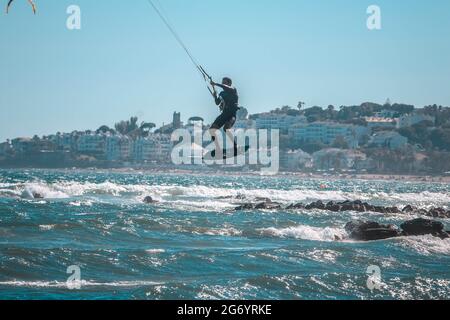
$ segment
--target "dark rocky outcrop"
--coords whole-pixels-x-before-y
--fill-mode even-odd
[[[427,216],[435,218],[450,218],[450,211],[446,211],[445,209],[441,208],[431,208],[426,215]]]
[[[155,200],[150,196],[148,196],[144,198],[143,202],[146,204],[152,204],[157,203],[159,202]]]
[[[408,205],[404,207],[402,211],[404,213],[411,213],[418,210],[419,209],[410,205]]]
[[[291,204],[283,209],[290,210],[300,209],[311,210],[324,210],[334,212],[356,211],[357,212],[373,212],[387,214],[413,214],[436,218],[450,218],[450,210],[446,210],[443,208],[432,208],[428,210],[423,209],[419,209],[410,205],[408,205],[402,209],[395,207],[390,207],[376,206],[360,200],[350,201],[349,200],[340,202],[332,201],[325,203],[320,200],[308,204],[298,203]],[[245,203],[236,208],[237,211],[241,210],[262,209],[282,209],[281,205],[273,202],[267,198],[255,198],[256,203]]]
[[[325,210],[326,208],[325,204],[321,201],[319,200],[317,201],[312,203],[305,206],[305,209],[309,210],[314,209],[316,209]]]
[[[320,200],[308,204],[299,203],[291,204],[283,208],[288,210],[302,209],[309,210],[324,210],[334,212],[356,211],[357,212],[372,212],[386,214],[413,214],[426,216],[436,218],[450,218],[450,210],[446,210],[442,208],[433,208],[429,210],[421,209],[408,205],[402,209],[394,206],[391,207],[377,206],[359,200],[338,202],[332,201],[325,203]],[[273,209],[282,208],[280,204],[272,202],[270,199],[264,198],[255,198],[256,203],[246,203],[236,208],[236,210],[267,209]]]
[[[298,204],[292,204],[285,208],[289,210],[300,209],[304,209],[305,207],[305,205],[301,203],[296,203]]]
[[[345,225],[345,229],[351,239],[362,241],[369,241],[380,240],[404,236],[430,235],[444,239],[450,238],[450,231],[444,231],[444,226],[441,222],[421,218],[408,221],[402,224],[399,229],[397,226],[389,224],[381,224],[376,222],[359,220],[350,222]],[[361,201],[351,201],[337,202],[331,201],[325,204],[321,200],[305,205],[302,203],[291,204],[283,209],[290,210],[300,209],[307,210],[325,210],[335,212],[353,211],[360,212],[394,213],[413,214],[418,214],[442,218],[443,217],[450,218],[450,212],[440,208],[434,208],[429,210],[419,209],[408,205],[402,210],[396,207],[390,207],[374,206]],[[236,211],[253,210],[276,210],[284,208],[279,203],[273,202],[270,199],[260,198],[257,200],[264,200],[263,202],[255,203],[245,203],[235,208]],[[336,236],[336,241],[343,240]]]
[[[360,212],[366,212],[389,213],[401,213],[400,209],[396,207],[389,207],[375,206],[359,200],[353,201],[349,201],[339,202],[331,201],[325,204],[321,200],[305,205],[301,206],[300,204],[292,205],[288,206],[287,209],[291,209],[302,208],[309,210],[313,210],[313,209],[330,211],[335,212],[353,211]]]
[[[419,218],[420,219],[416,219],[403,223],[401,226],[402,231],[402,235],[407,236],[413,236],[426,235],[430,234],[441,239],[445,239],[450,237],[448,233],[444,230],[444,226],[441,222]]]
[[[351,239],[362,241],[370,241],[387,239],[400,236],[401,233],[396,226],[392,225],[383,225],[376,222],[367,221],[362,221],[358,220],[346,224],[345,229],[349,235]]]
[[[254,209],[259,210],[275,210],[282,209],[282,208],[281,204],[274,202],[273,202],[269,199],[263,198],[259,198],[259,200],[264,200],[263,202],[255,203],[257,204],[247,203],[243,204],[236,208],[234,209],[237,211],[250,210]]]
[[[44,199],[44,196],[41,194],[37,192],[34,192],[32,193],[33,199]]]
[[[256,205],[251,203],[246,203],[244,204],[243,204],[235,208],[236,211],[240,211],[249,210],[255,209]]]
[[[450,235],[448,231],[444,231],[444,226],[441,222],[420,218],[405,222],[400,226],[401,232],[395,225],[385,225],[370,221],[363,221],[359,220],[350,222],[346,224],[345,229],[351,239],[362,241],[370,241],[387,239],[402,236],[408,236],[431,235],[443,239],[450,238]]]

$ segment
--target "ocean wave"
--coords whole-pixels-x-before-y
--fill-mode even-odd
[[[314,227],[303,225],[297,225],[299,226],[284,228],[268,228],[258,229],[262,235],[267,236],[286,238],[292,238],[306,240],[319,241],[330,242],[344,239],[348,236],[344,229],[339,228],[325,227],[327,228]]]
[[[163,249],[149,249],[144,251],[149,254],[156,254],[163,253],[167,252]]]
[[[22,191],[20,197],[27,199],[34,199],[37,194],[41,197],[48,199],[62,199],[69,198],[69,195],[63,191],[59,190],[53,186],[45,183],[27,183]]]
[[[231,227],[228,228],[213,229],[209,229],[202,231],[204,232],[197,231],[193,232],[195,233],[212,236],[240,236],[242,235],[242,231],[236,229]]]
[[[43,231],[49,231],[55,228],[57,226],[55,225],[39,225],[39,229]]]
[[[85,280],[70,282],[70,285],[66,282],[56,281],[16,281],[0,281],[0,286],[21,287],[47,288],[65,288],[69,289],[69,286],[73,286],[80,285],[82,290],[83,287],[138,287],[160,285],[164,283],[152,281],[128,281],[106,282],[85,281]]]
[[[433,254],[450,255],[450,239],[445,239],[443,240],[439,238],[435,237],[431,235],[426,235],[422,236],[415,236],[405,237],[400,240],[399,245],[407,249],[412,249],[420,254],[428,256]]]
[[[446,193],[423,191],[425,192],[411,193],[396,193],[376,192],[372,195],[372,199],[383,200],[387,200],[393,202],[417,204],[429,203],[432,204],[443,204],[448,205],[450,202],[450,193]]]
[[[18,197],[26,199],[34,199],[36,194],[45,199],[64,199],[78,197],[95,197],[98,202],[102,196],[124,197],[135,202],[141,202],[147,196],[151,196],[156,200],[186,207],[205,208],[223,210],[229,209],[233,204],[245,201],[255,201],[259,198],[268,198],[273,201],[286,204],[291,203],[315,201],[336,201],[355,200],[383,202],[391,205],[406,204],[421,206],[447,206],[450,202],[450,193],[442,192],[399,193],[395,192],[372,191],[368,192],[356,191],[352,192],[336,190],[318,190],[302,188],[289,190],[271,189],[263,189],[225,188],[201,185],[184,186],[174,185],[120,184],[108,181],[100,183],[69,181],[63,181],[48,183],[38,181],[34,182],[3,184],[0,188],[0,197]],[[69,204],[75,206],[93,204],[88,202],[73,201]]]

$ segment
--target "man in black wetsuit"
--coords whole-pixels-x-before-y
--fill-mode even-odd
[[[230,132],[236,121],[236,114],[239,109],[238,105],[239,97],[236,89],[232,85],[232,81],[229,77],[224,77],[221,84],[211,81],[212,88],[218,87],[223,90],[218,96],[215,89],[213,93],[215,99],[215,103],[219,106],[222,112],[212,125],[210,129],[210,133],[216,146],[217,153],[221,153],[224,151],[220,148],[220,144],[217,138],[217,130],[223,128],[228,136],[234,144],[234,155],[237,155],[237,144],[231,131]],[[216,152],[214,151],[211,153],[214,158],[216,156]]]

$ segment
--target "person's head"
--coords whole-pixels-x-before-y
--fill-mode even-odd
[[[224,77],[222,81],[222,84],[229,86],[233,85],[232,84],[232,79],[228,77]]]

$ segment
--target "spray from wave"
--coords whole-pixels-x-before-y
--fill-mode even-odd
[[[299,226],[284,228],[269,228],[259,229],[262,235],[267,236],[286,238],[292,238],[305,240],[320,241],[328,242],[342,240],[346,238],[347,234],[344,229],[327,227],[326,228],[314,227],[303,225],[297,225]]]
[[[450,201],[450,194],[448,193],[426,191],[417,193],[358,192],[349,192],[334,190],[292,189],[294,190],[263,189],[223,188],[200,185],[185,186],[171,185],[120,184],[108,181],[100,183],[69,181],[64,181],[49,183],[39,182],[13,183],[0,185],[0,197],[19,197],[32,200],[37,194],[46,199],[65,199],[75,197],[87,196],[142,197],[146,195],[151,195],[158,200],[182,198],[213,199],[219,199],[223,200],[241,198],[252,200],[258,198],[269,198],[274,201],[287,203],[292,202],[303,202],[316,200],[329,201],[361,200],[366,201],[386,201],[392,203],[398,203],[421,204],[425,203],[447,205]]]

